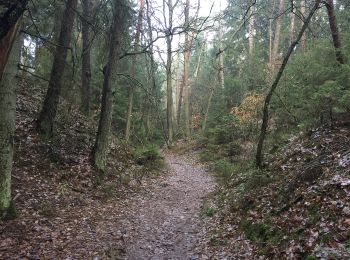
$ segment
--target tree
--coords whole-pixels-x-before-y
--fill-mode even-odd
[[[45,98],[43,106],[38,119],[38,129],[44,138],[50,138],[53,134],[53,129],[54,121],[56,116],[60,93],[61,91],[66,60],[67,54],[71,40],[76,8],[77,6],[77,0],[68,0],[66,5],[62,19],[64,21],[61,26],[61,28],[58,45],[57,45],[52,66],[48,88]]]
[[[9,56],[15,36],[17,35],[18,25],[18,21],[22,15],[26,8],[28,0],[19,0],[12,3],[4,4],[0,4],[0,8],[4,9],[0,17],[0,25],[1,23],[0,32],[0,81]]]
[[[20,24],[18,20],[7,33],[7,35],[0,40],[1,47],[3,45],[3,41],[5,41],[8,48],[8,61],[5,66],[0,82],[0,218],[6,217],[11,206],[11,176],[13,159],[14,145],[15,120],[16,102],[17,73],[21,47],[19,39],[15,40]]]
[[[308,16],[305,20],[303,25],[298,35],[295,40],[290,46],[287,52],[284,57],[282,64],[277,74],[275,79],[266,95],[264,102],[263,111],[263,115],[261,127],[256,153],[256,163],[257,167],[262,168],[263,164],[263,146],[266,135],[268,125],[269,115],[269,108],[271,99],[274,92],[277,87],[286,66],[290,57],[294,50],[294,49],[302,37],[302,36],[311,20],[311,19],[318,8],[321,0],[316,0],[316,1]]]
[[[173,32],[174,34],[173,27],[173,16],[174,10],[179,2],[178,0],[173,4],[172,0],[163,0],[163,15],[166,33],[165,31],[165,37],[167,49],[166,73],[166,79],[167,89],[166,87],[167,95],[167,136],[167,143],[170,148],[173,143],[173,131],[174,127],[173,126],[173,100],[172,77],[172,48]],[[166,5],[168,8],[168,17],[166,17]]]
[[[304,22],[306,13],[306,0],[301,0],[300,3],[300,11],[302,19],[302,23]],[[306,45],[307,35],[305,31],[301,39],[301,47],[303,51],[306,51]]]
[[[342,52],[341,47],[341,43],[340,36],[337,23],[333,0],[327,0],[325,3],[327,10],[329,22],[330,29],[336,54],[336,58],[339,64],[345,64],[345,58]]]
[[[88,116],[90,112],[90,103],[91,89],[90,85],[91,77],[91,47],[92,43],[90,26],[92,13],[92,5],[91,0],[82,0],[83,13],[82,22],[82,42],[83,46],[82,51],[82,64],[81,79],[82,83],[81,90],[81,108],[83,113]]]
[[[190,138],[191,133],[190,128],[190,112],[189,95],[188,74],[189,60],[190,56],[191,42],[190,37],[188,32],[186,32],[185,35],[185,45],[183,54],[184,58],[184,63],[183,82],[184,104],[185,111],[184,115],[185,123],[185,134],[186,138]],[[189,17],[190,1],[186,0],[185,9],[185,28],[189,28]]]
[[[254,52],[254,40],[256,32],[255,31],[255,19],[254,15],[255,11],[255,5],[252,5],[251,7],[250,16],[248,22],[248,43],[249,47],[248,50],[249,60],[249,64],[251,64],[253,58]]]
[[[128,4],[126,0],[115,0],[113,3],[113,20],[109,36],[110,34],[109,52],[107,64],[104,68],[104,75],[100,116],[97,134],[96,133],[96,138],[92,153],[92,157],[93,163],[98,170],[104,171],[107,163],[108,143],[112,119],[113,105],[113,84],[115,77],[115,72],[118,68],[118,60],[121,54],[121,43],[127,26],[128,12]]]
[[[282,21],[284,9],[284,1],[286,0],[279,0],[278,5],[278,11],[275,23],[275,27],[273,44],[272,53],[272,72],[273,72],[276,65],[276,61],[278,54],[280,42],[280,38],[281,32]]]
[[[128,108],[126,118],[126,123],[125,136],[126,142],[128,142],[130,137],[131,118],[132,116],[134,89],[134,83],[131,83],[129,89],[128,104]],[[137,22],[135,38],[134,47],[134,53],[136,53],[137,52],[140,39],[141,29],[142,25],[143,13],[145,2],[144,0],[139,0],[140,7]],[[136,73],[136,66],[137,58],[136,54],[132,56],[132,62],[130,71],[130,75],[133,79],[134,78]]]
[[[295,18],[296,16],[294,12],[295,12],[295,2],[296,1],[292,0],[291,5],[292,3],[292,9],[290,15],[290,28],[289,32],[290,44],[294,41],[295,33]]]

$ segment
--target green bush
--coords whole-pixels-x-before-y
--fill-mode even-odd
[[[148,145],[143,147],[136,149],[134,156],[136,163],[145,167],[151,170],[160,170],[165,167],[165,162],[163,157],[160,153],[159,148],[155,145]]]

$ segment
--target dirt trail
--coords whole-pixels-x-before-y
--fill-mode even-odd
[[[125,239],[127,259],[202,259],[201,253],[196,252],[195,248],[200,241],[201,221],[199,216],[204,197],[214,190],[214,181],[204,168],[199,166],[184,158],[168,154],[167,153],[166,158],[170,168],[170,172],[166,177],[150,187],[147,193],[131,201],[128,217],[123,224],[131,230]]]

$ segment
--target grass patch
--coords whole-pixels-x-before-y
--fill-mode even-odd
[[[283,231],[270,225],[265,223],[254,223],[248,220],[242,220],[240,224],[240,228],[244,233],[247,238],[252,241],[258,243],[262,245],[266,245],[267,243],[276,244],[281,241],[283,237]]]
[[[203,217],[212,217],[217,213],[217,209],[210,206],[208,202],[204,202],[202,207],[201,210],[200,216]]]

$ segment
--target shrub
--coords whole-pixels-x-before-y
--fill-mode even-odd
[[[161,155],[158,147],[154,145],[149,145],[138,149],[135,151],[134,156],[136,163],[145,167],[151,170],[161,170],[165,165],[164,159],[162,155]]]

